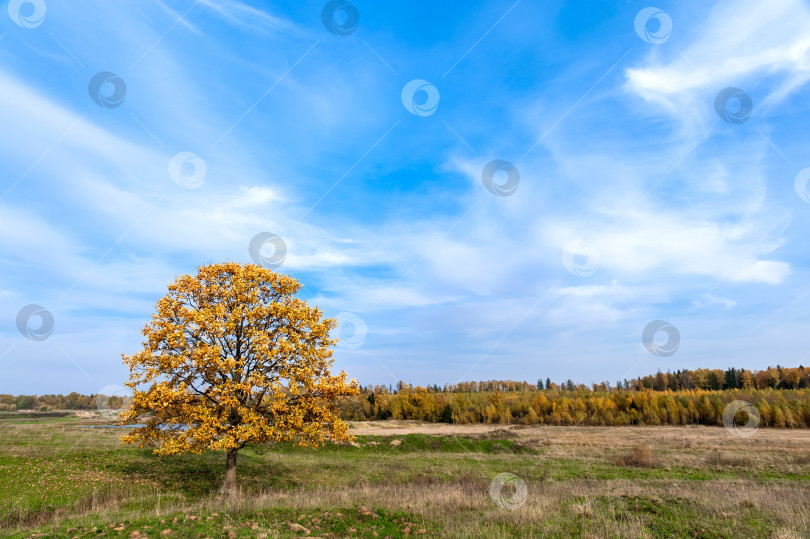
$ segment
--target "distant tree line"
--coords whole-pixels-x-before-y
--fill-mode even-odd
[[[679,370],[675,372],[662,372],[637,378],[620,380],[613,384],[607,381],[592,384],[588,386],[568,380],[558,383],[552,382],[549,378],[539,379],[534,384],[524,381],[499,380],[462,382],[453,384],[423,386],[428,393],[468,393],[498,391],[504,392],[513,391],[547,390],[574,391],[607,391],[630,390],[641,391],[648,388],[654,391],[707,390],[752,389],[795,389],[810,388],[810,369],[803,366],[795,367],[783,367],[778,365],[761,371],[731,368],[725,370],[713,369]],[[362,393],[389,393],[394,394],[405,389],[415,389],[412,385],[399,381],[395,386],[389,385],[359,386]]]
[[[82,395],[76,392],[66,395],[21,395],[15,396],[7,394],[0,394],[0,411],[32,410],[39,411],[64,410],[89,410],[97,408],[97,395]],[[114,409],[122,403],[123,399],[118,396],[111,396],[107,402],[109,408]]]
[[[587,386],[568,380],[559,384],[541,378],[534,384],[524,381],[495,380],[415,387],[402,381],[393,386],[360,386],[360,394],[340,400],[341,418],[348,420],[374,420],[399,419],[454,423],[486,423],[542,425],[722,425],[723,410],[732,400],[744,400],[757,407],[761,427],[807,428],[810,424],[810,368],[799,367],[791,368],[778,366],[759,371],[731,368],[726,370],[710,369],[681,370],[619,381],[614,385],[604,381]],[[86,396],[74,392],[68,395],[0,395],[0,410],[87,410],[96,408],[96,395]],[[108,408],[120,406],[120,397],[110,397]]]
[[[455,423],[479,423],[571,425],[722,425],[723,410],[732,400],[743,400],[755,405],[760,415],[760,427],[807,428],[810,424],[810,370],[803,367],[789,368],[777,366],[760,371],[731,368],[726,370],[712,369],[679,370],[620,381],[613,385],[608,382],[594,383],[590,387],[568,380],[557,385],[549,379],[532,384],[525,381],[498,380],[415,387],[401,381],[395,386],[361,386],[361,394],[341,403],[343,418],[351,420],[402,419]]]
[[[342,417],[348,420],[374,420],[399,419],[462,424],[477,423],[540,425],[595,425],[608,426],[631,425],[721,425],[724,408],[733,400],[742,400],[755,405],[760,415],[760,427],[806,428],[810,423],[810,388],[791,390],[771,389],[759,390],[753,389],[655,391],[651,389],[598,391],[586,389],[563,390],[559,389],[517,391],[435,392],[423,387],[410,388],[406,387],[396,392],[371,392],[342,401],[340,405]]]

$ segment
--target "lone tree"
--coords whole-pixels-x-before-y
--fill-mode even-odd
[[[144,327],[145,340],[142,351],[122,358],[130,369],[130,378],[126,385],[134,390],[132,405],[121,418],[122,425],[147,419],[145,425],[122,437],[122,442],[150,448],[159,456],[218,449],[226,453],[226,470],[222,493],[237,493],[236,471],[238,451],[247,445],[276,441],[291,441],[300,446],[317,447],[327,441],[340,442],[349,441],[347,425],[339,419],[335,401],[341,396],[358,394],[357,383],[352,379],[347,385],[345,372],[333,377],[330,373],[333,340],[328,336],[336,321],[322,318],[321,310],[294,296],[302,286],[298,280],[252,264],[224,263],[199,267],[197,276],[183,275],[168,286],[169,293],[159,301],[151,322]]]

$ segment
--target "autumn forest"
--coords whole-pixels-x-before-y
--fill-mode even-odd
[[[810,423],[810,369],[802,366],[791,368],[778,366],[758,371],[732,368],[725,370],[699,369],[662,373],[611,383],[606,381],[588,386],[568,380],[559,383],[541,379],[536,382],[498,380],[427,386],[414,386],[400,381],[395,385],[361,386],[359,395],[343,398],[338,404],[343,420],[377,420],[396,419],[463,424],[480,423],[538,425],[598,425],[602,426],[645,425],[722,425],[723,410],[730,401],[739,400],[753,403],[760,415],[759,427],[806,428]],[[72,393],[68,395],[0,395],[0,411],[20,410],[41,411],[96,409],[99,397]],[[112,408],[123,405],[121,397],[104,398],[105,406]]]

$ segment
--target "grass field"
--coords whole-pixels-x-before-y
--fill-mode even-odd
[[[389,422],[352,424],[356,444],[308,451],[284,445],[247,448],[240,453],[238,477],[243,491],[237,499],[220,498],[217,493],[224,474],[224,456],[219,453],[158,458],[149,451],[119,444],[120,428],[78,428],[100,421],[73,417],[21,418],[7,415],[0,419],[0,537],[457,537],[810,537],[810,430],[761,429],[747,439],[713,427],[530,427],[479,425],[462,426]],[[493,480],[502,472],[517,475],[498,492]]]

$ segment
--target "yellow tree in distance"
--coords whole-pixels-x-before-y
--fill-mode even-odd
[[[157,302],[157,311],[143,330],[146,339],[140,352],[122,358],[131,371],[127,386],[133,389],[133,402],[121,419],[121,424],[146,423],[122,437],[122,442],[150,448],[159,456],[218,449],[226,453],[226,471],[222,492],[233,496],[237,491],[236,471],[238,451],[247,445],[287,440],[301,446],[316,447],[326,442],[349,442],[348,426],[339,419],[336,403],[339,397],[357,394],[357,382],[353,379],[347,384],[345,371],[333,377],[329,370],[333,362],[331,348],[337,341],[328,335],[337,322],[323,318],[319,309],[294,296],[302,286],[298,280],[252,264],[226,263],[201,266],[196,276],[182,275],[169,285],[168,294]]]

